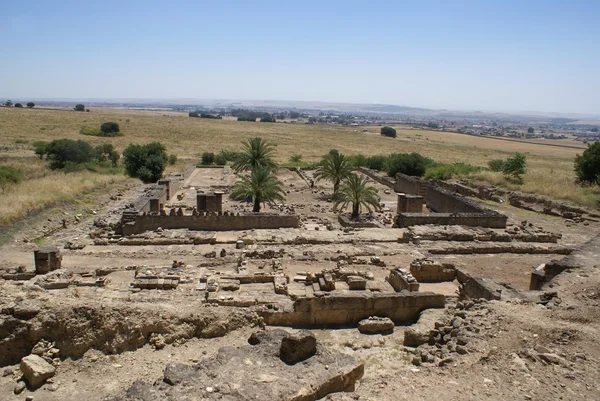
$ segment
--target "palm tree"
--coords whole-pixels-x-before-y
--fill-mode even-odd
[[[368,184],[369,182],[367,178],[356,175],[358,174],[351,173],[343,182],[338,192],[334,193],[333,199],[334,205],[337,208],[339,204],[344,210],[350,203],[352,206],[351,218],[358,218],[361,207],[364,206],[371,213],[373,209],[378,210],[380,206],[376,188]]]
[[[252,170],[257,167],[262,166],[266,167],[271,170],[275,170],[278,164],[274,161],[273,156],[275,149],[271,144],[259,137],[253,137],[243,142],[244,148],[232,165],[233,170],[237,173],[244,170]]]
[[[351,167],[349,164],[348,159],[342,154],[338,152],[331,152],[325,156],[321,162],[314,175],[317,182],[323,179],[333,182],[334,186],[334,194],[337,193],[340,183],[340,182],[351,174]]]
[[[253,212],[260,212],[261,203],[277,201],[285,202],[285,194],[281,182],[276,179],[271,169],[264,166],[259,166],[252,169],[251,173],[241,178],[241,181],[237,182],[233,187],[230,196],[233,199],[252,198],[253,204]]]

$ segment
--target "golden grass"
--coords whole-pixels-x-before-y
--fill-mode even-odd
[[[222,149],[239,149],[240,141],[252,136],[260,136],[277,144],[277,158],[279,162],[287,162],[292,154],[301,154],[305,162],[317,162],[323,154],[334,148],[346,154],[360,153],[368,155],[396,152],[418,152],[439,162],[465,162],[475,165],[486,166],[489,160],[506,157],[517,151],[527,154],[529,171],[522,186],[517,187],[509,183],[500,175],[486,172],[477,176],[492,183],[572,201],[581,205],[594,206],[598,197],[598,189],[582,188],[574,184],[573,157],[583,150],[548,146],[532,142],[526,143],[496,140],[490,138],[467,136],[462,134],[397,127],[398,139],[385,138],[379,135],[379,127],[350,127],[297,124],[240,122],[227,118],[220,120],[189,118],[186,113],[124,110],[103,108],[93,109],[91,113],[49,109],[10,109],[0,108],[0,146],[14,147],[16,139],[24,139],[30,142],[63,138],[82,139],[94,144],[112,142],[120,152],[130,143],[145,143],[158,140],[167,146],[168,152],[177,154],[179,159],[177,167],[197,162],[204,151],[217,152]],[[98,127],[107,120],[119,123],[123,137],[99,138],[80,135],[79,131],[83,126]],[[363,133],[362,129],[367,129],[370,133]]]

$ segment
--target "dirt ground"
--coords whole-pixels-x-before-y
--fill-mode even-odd
[[[235,248],[238,238],[252,238],[245,252],[284,251],[278,259],[289,276],[335,267],[339,254],[354,260],[351,267],[370,272],[385,292],[385,278],[392,267],[407,267],[416,258],[429,257],[458,266],[475,277],[488,277],[517,291],[521,295],[484,303],[479,309],[466,312],[477,330],[465,355],[454,354],[445,365],[412,363],[415,350],[402,344],[407,326],[397,326],[391,335],[363,335],[356,328],[312,329],[320,344],[338,352],[350,355],[365,365],[365,374],[353,393],[332,394],[325,398],[336,400],[429,400],[442,397],[451,400],[483,400],[600,399],[600,350],[595,343],[600,332],[600,310],[599,239],[580,248],[600,232],[600,222],[575,223],[502,204],[487,205],[509,215],[509,223],[517,225],[524,220],[547,231],[563,234],[557,245],[573,247],[581,267],[563,272],[548,290],[556,291],[562,303],[549,308],[538,303],[540,292],[527,291],[533,267],[565,257],[557,254],[517,254],[513,253],[430,255],[428,251],[435,241],[424,241],[417,245],[398,241],[405,229],[395,229],[382,221],[395,213],[396,194],[375,183],[386,209],[375,216],[381,227],[344,232],[329,201],[331,186],[320,183],[313,189],[295,173],[285,170],[277,174],[286,187],[287,201],[304,220],[300,229],[260,230],[215,233],[216,243],[197,245],[95,245],[89,235],[98,217],[117,222],[123,209],[143,192],[141,184],[97,195],[95,208],[65,208],[61,215],[47,213],[32,219],[1,249],[0,270],[22,265],[33,270],[33,249],[40,245],[58,245],[63,255],[63,267],[85,278],[99,268],[117,268],[105,287],[72,287],[45,291],[34,285],[35,278],[25,283],[0,279],[0,344],[13,344],[13,350],[0,370],[0,400],[24,400],[26,396],[49,401],[71,399],[105,400],[122,395],[137,379],[151,383],[161,378],[166,364],[173,362],[194,364],[215,355],[220,346],[242,346],[260,325],[250,308],[207,305],[199,295],[195,284],[206,274],[220,275],[235,271],[242,251]],[[40,338],[55,342],[61,353],[55,376],[40,389],[13,394],[19,376],[18,359],[28,354],[31,343]],[[183,263],[186,280],[175,290],[131,290],[135,266],[143,270],[169,268],[174,260]],[[8,329],[4,311],[24,303],[33,305],[41,311],[28,323]],[[232,184],[234,179],[216,169],[208,175],[193,175],[188,186],[209,189]],[[421,290],[446,294],[450,308],[456,306],[458,283],[454,282],[422,284]],[[285,296],[271,293],[265,285],[246,286],[245,293],[267,302],[280,302]],[[247,267],[251,272],[269,268],[268,260],[249,258]],[[150,342],[153,333],[163,333],[166,345],[161,349]],[[234,210],[248,209],[250,205],[227,200],[223,208]],[[183,189],[184,202],[193,206],[195,190]],[[539,358],[540,353],[557,355],[556,363]],[[313,239],[315,243],[294,243],[298,235]],[[63,249],[67,242],[84,245],[83,249]],[[379,267],[370,262],[373,255],[386,264]],[[205,256],[213,250],[218,254],[225,249],[226,257]],[[187,235],[174,229],[169,235]],[[266,212],[280,209],[267,206]]]

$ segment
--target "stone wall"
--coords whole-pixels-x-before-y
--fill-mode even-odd
[[[379,174],[375,171],[365,167],[359,167],[358,170],[362,173],[366,175],[377,182],[390,188],[394,189],[396,185],[396,181],[390,177],[384,176]]]
[[[416,279],[412,275],[412,274],[403,270],[399,268],[391,269],[390,272],[386,279],[394,289],[396,292],[400,292],[404,290],[412,291],[418,291],[420,286]]]
[[[507,216],[497,213],[493,214],[471,213],[461,213],[457,214],[451,213],[436,213],[432,214],[422,213],[401,213],[396,218],[396,227],[405,227],[430,224],[437,225],[457,225],[492,228],[506,228]]]
[[[137,234],[147,231],[152,231],[158,228],[169,229],[179,229],[186,228],[191,230],[214,231],[244,230],[255,229],[299,228],[299,219],[297,215],[287,215],[256,213],[251,213],[239,215],[234,215],[226,212],[222,214],[202,213],[196,216],[192,215],[136,215],[132,222],[127,223],[123,225],[123,235],[128,236],[128,235]]]
[[[442,188],[431,185],[427,189],[427,205],[433,212],[440,213],[487,213],[491,211],[476,202]]]
[[[415,259],[410,266],[410,271],[413,277],[419,282],[429,283],[438,282],[453,281],[456,277],[456,271],[454,265],[450,264],[443,264],[437,261],[426,259]]]
[[[379,293],[363,292],[355,294],[334,294],[322,297],[304,297],[296,299],[293,305],[293,310],[285,311],[275,311],[268,309],[264,309],[258,312],[263,318],[266,324],[273,325],[299,327],[322,326],[341,326],[356,325],[360,320],[373,316],[388,317],[397,324],[417,321],[421,311],[431,308],[444,308],[446,301],[444,295],[430,292],[412,292],[405,291],[397,293]]]
[[[394,188],[395,192],[408,194],[412,195],[423,196],[425,191],[425,187],[427,186],[426,181],[420,179],[416,177],[409,176],[404,174],[398,173],[395,177],[395,184]]]

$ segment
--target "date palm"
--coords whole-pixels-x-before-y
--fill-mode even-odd
[[[252,169],[251,173],[244,176],[233,186],[230,198],[235,199],[252,198],[253,206],[253,212],[260,212],[261,203],[278,201],[285,202],[285,193],[281,182],[277,180],[272,171],[267,167],[263,166],[259,166]]]
[[[351,174],[351,167],[346,157],[342,154],[338,152],[329,152],[322,160],[314,175],[316,181],[327,180],[333,182],[334,186],[334,195],[339,190],[340,182]]]
[[[366,177],[357,176],[359,175],[352,173],[342,182],[340,189],[333,196],[334,207],[342,206],[340,208],[345,209],[348,205],[352,205],[352,211],[351,218],[357,218],[363,205],[369,212],[380,209],[379,201],[379,197],[377,194],[377,189],[371,185]]]
[[[275,150],[273,145],[259,137],[253,137],[243,142],[243,151],[238,156],[232,165],[232,169],[237,173],[246,170],[252,170],[257,167],[263,166],[271,170],[275,170],[278,164],[274,161],[273,156]]]

